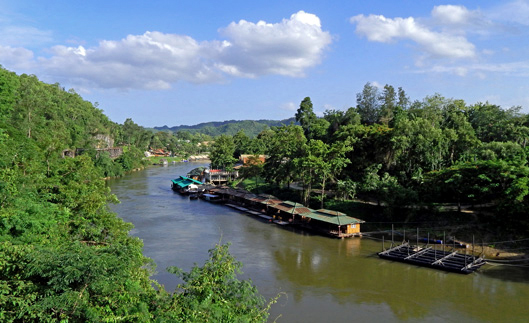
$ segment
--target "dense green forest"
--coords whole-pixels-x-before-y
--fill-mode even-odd
[[[445,98],[438,93],[413,102],[402,89],[387,85],[381,90],[368,82],[357,96],[356,106],[345,110],[326,110],[322,118],[315,115],[310,97],[303,99],[295,116],[297,122],[263,131],[254,139],[240,132],[233,136],[221,135],[211,147],[212,164],[227,167],[230,156],[235,158],[240,154],[267,154],[266,163],[253,165],[243,170],[246,179],[261,177],[274,187],[271,192],[295,182],[303,188],[301,196],[290,193],[289,199],[297,199],[307,205],[341,210],[375,224],[379,229],[391,223],[417,226],[428,225],[437,226],[442,225],[455,229],[459,227],[473,227],[471,233],[515,238],[525,235],[529,227],[529,173],[528,160],[529,116],[521,112],[520,106],[507,109],[489,103],[466,104],[463,100]],[[371,201],[379,206],[359,215],[353,198]],[[461,214],[462,207],[472,211]],[[464,238],[470,238],[470,232],[465,232]],[[331,188],[334,198],[327,194]],[[452,205],[452,213],[446,204]]]
[[[200,123],[196,125],[186,126],[186,125],[170,127],[166,126],[153,128],[154,130],[161,131],[169,131],[174,133],[178,133],[183,131],[194,134],[202,134],[214,137],[222,135],[228,135],[232,136],[242,130],[249,137],[253,138],[263,131],[272,127],[290,124],[292,122],[296,122],[294,117],[287,119],[278,121],[274,120],[233,120],[218,122],[214,122]]]
[[[241,265],[229,254],[228,245],[218,245],[210,250],[210,257],[202,267],[196,266],[189,272],[184,272],[176,267],[169,268],[181,282],[175,291],[167,291],[149,278],[155,269],[152,261],[142,255],[142,241],[127,234],[133,225],[124,222],[108,209],[108,204],[117,202],[103,181],[103,177],[120,175],[127,171],[144,166],[143,151],[153,146],[162,145],[160,138],[176,144],[183,143],[190,145],[192,141],[158,136],[127,119],[123,125],[112,122],[94,105],[84,100],[72,90],[66,91],[58,84],[44,84],[32,75],[17,75],[0,67],[0,322],[171,322],[245,322],[266,320],[270,303],[266,302],[249,281],[241,281],[237,278]],[[124,147],[119,157],[111,156],[108,149],[114,146]]]

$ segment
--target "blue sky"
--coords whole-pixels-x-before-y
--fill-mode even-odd
[[[326,109],[346,109],[356,104],[356,95],[367,82],[383,87],[387,84],[403,88],[412,100],[422,100],[425,96],[439,93],[447,98],[462,99],[469,104],[488,101],[506,108],[521,106],[523,112],[529,113],[529,0],[440,2],[436,1],[197,1],[82,1],[64,0],[46,1],[0,0],[0,64],[11,71],[36,75],[46,83],[58,82],[67,89],[73,88],[87,100],[94,102],[115,122],[123,123],[127,117],[144,126],[171,126],[212,121],[256,119],[282,119],[292,117],[303,98],[310,96],[317,113],[321,115]]]

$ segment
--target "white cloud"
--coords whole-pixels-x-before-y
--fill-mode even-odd
[[[7,46],[17,47],[26,46],[33,46],[37,44],[49,43],[52,39],[52,33],[49,31],[40,30],[36,28],[32,27],[22,26],[16,26],[4,26],[0,27],[0,45]]]
[[[288,103],[283,103],[280,107],[280,109],[290,111],[297,111],[298,107],[295,103],[291,102],[286,102]]]
[[[240,77],[257,77],[268,74],[275,74],[296,77],[304,76],[305,70],[320,63],[325,49],[331,42],[330,33],[322,31],[319,17],[299,10],[288,19],[283,19],[280,23],[272,24],[261,21],[254,23],[242,20],[237,23],[232,23],[219,31],[228,39],[221,41],[216,40],[200,42],[188,36],[149,31],[141,35],[130,35],[120,40],[104,40],[94,47],[70,47],[62,45],[55,46],[48,50],[49,56],[36,59],[42,74],[51,75],[54,79],[60,78],[68,83],[87,88],[118,88],[165,89],[180,81],[195,83],[220,82],[226,75]],[[8,60],[14,55],[5,49],[0,55],[0,62]],[[35,61],[27,50],[21,58]]]
[[[0,46],[0,64],[6,68],[15,69],[20,69],[24,70],[30,68],[33,62],[33,52],[24,48],[15,48],[8,46]]]
[[[435,8],[432,11],[432,18],[440,24],[452,26],[478,25],[484,22],[482,15],[479,10],[469,10],[465,7],[460,5],[441,5],[433,7]]]
[[[97,47],[87,49],[82,46],[76,47],[56,46],[51,49],[52,56],[48,58],[39,58],[40,63],[48,73],[60,76],[81,85],[105,88],[128,88],[161,89],[169,88],[171,83],[179,81],[186,81],[195,83],[210,82],[217,80],[219,76],[204,62],[201,45],[190,37],[156,32],[147,32],[142,35],[130,35],[119,41],[101,41]]]
[[[494,7],[488,11],[488,16],[496,20],[505,21],[513,23],[520,24],[525,26],[529,25],[529,1],[525,0],[516,0],[505,3],[502,3]]]
[[[331,37],[329,33],[322,30],[319,18],[312,14],[300,11],[279,23],[272,24],[261,21],[253,23],[242,20],[237,23],[232,23],[220,32],[230,40],[219,47],[219,62],[216,67],[227,73],[237,76],[253,77],[266,74],[275,74],[291,76],[303,76],[306,69],[320,63],[324,49],[331,43]]]
[[[423,52],[434,58],[471,58],[475,57],[475,46],[471,43],[463,36],[446,32],[439,32],[431,30],[418,22],[413,17],[403,18],[387,18],[381,15],[372,15],[366,16],[362,15],[358,15],[351,18],[350,22],[356,24],[356,32],[360,35],[365,36],[368,40],[372,41],[388,43],[401,39],[408,39],[418,44]]]
[[[482,79],[491,73],[496,73],[514,76],[523,77],[529,76],[529,61],[519,61],[521,62],[499,63],[488,63],[470,64],[466,64],[463,66],[454,66],[436,65],[430,68],[419,71],[421,73],[428,73],[430,72],[452,74],[462,76],[470,74],[474,75]]]

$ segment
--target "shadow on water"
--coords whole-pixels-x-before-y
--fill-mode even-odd
[[[481,272],[482,275],[495,279],[512,282],[529,284],[529,263],[522,264],[518,263],[500,264],[491,263],[484,268]]]

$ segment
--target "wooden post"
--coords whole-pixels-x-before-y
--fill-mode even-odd
[[[394,242],[394,224],[392,224],[391,239],[391,246],[393,246]]]
[[[473,263],[475,260],[474,246],[475,242],[474,239],[474,235],[473,236],[472,245],[472,249]]]
[[[446,233],[444,230],[443,237],[443,254],[445,251],[446,237]]]

